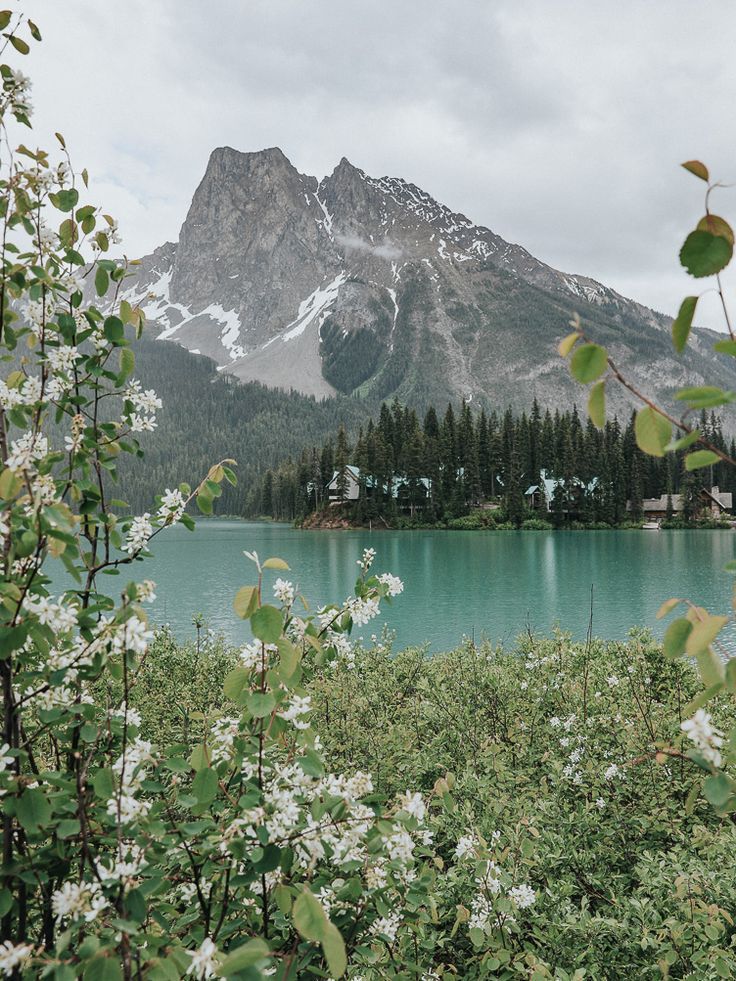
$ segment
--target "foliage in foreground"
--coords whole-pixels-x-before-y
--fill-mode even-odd
[[[656,403],[621,371],[608,349],[591,339],[577,314],[570,323],[574,330],[558,344],[561,357],[568,358],[572,376],[582,384],[589,384],[588,413],[590,421],[599,429],[606,427],[606,393],[613,384],[625,388],[641,406],[634,417],[634,433],[638,448],[651,459],[665,462],[684,452],[684,470],[691,475],[725,465],[736,473],[736,454],[726,452],[703,424],[707,412],[736,404],[736,391],[725,390],[702,379],[675,391],[675,399],[682,409],[679,416]],[[673,597],[662,604],[657,618],[662,618],[677,610],[680,615],[669,623],[663,642],[665,654],[671,658],[688,656],[696,660],[703,688],[698,698],[698,717],[691,730],[697,749],[697,759],[710,774],[705,781],[705,794],[723,816],[736,812],[736,782],[722,765],[736,751],[736,727],[725,732],[713,727],[704,706],[724,692],[736,696],[736,660],[720,636],[725,627],[735,619],[736,591],[729,614],[718,615],[684,597]],[[713,180],[707,167],[700,160],[688,160],[681,167],[706,185],[703,215],[686,238],[678,256],[683,267],[694,280],[710,279],[711,285],[698,294],[685,297],[671,327],[674,351],[682,353],[691,339],[693,324],[700,297],[711,290],[718,294],[726,333],[713,342],[713,351],[727,359],[736,358],[736,335],[721,274],[733,260],[735,235],[728,221],[711,210],[713,194],[728,185]],[[736,572],[736,562],[730,561],[725,571]]]
[[[415,968],[423,977],[728,978],[736,974],[736,890],[730,870],[736,832],[732,821],[720,819],[700,794],[699,769],[687,755],[693,742],[680,727],[699,682],[687,664],[666,660],[648,634],[635,635],[629,643],[574,644],[562,634],[548,640],[526,638],[511,652],[470,645],[428,659],[422,650],[409,650],[392,657],[384,647],[357,651],[319,674],[314,683],[315,725],[331,768],[371,772],[376,793],[391,800],[412,786],[428,801],[428,826],[433,835],[431,916],[421,925],[397,907],[392,931],[379,941],[410,978]],[[130,696],[148,730],[182,739],[188,725],[192,745],[221,709],[219,685],[238,655],[219,644],[208,644],[201,656],[161,634]],[[367,978],[391,976],[379,959],[350,973]],[[185,723],[175,701],[192,705],[194,718]],[[717,706],[720,724],[732,722],[729,705]]]

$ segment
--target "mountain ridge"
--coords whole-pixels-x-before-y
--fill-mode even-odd
[[[144,258],[124,290],[125,298],[142,305],[158,337],[210,357],[225,371],[237,377],[321,397],[341,393],[380,399],[394,396],[418,406],[457,397],[524,408],[535,398],[546,405],[580,397],[555,349],[573,311],[580,313],[592,336],[606,344],[631,377],[665,400],[678,385],[714,381],[734,385],[732,365],[709,351],[705,333],[694,332],[692,347],[681,360],[673,355],[669,335],[671,320],[588,277],[561,272],[440,202],[413,183],[394,177],[372,178],[344,157],[322,181],[298,171],[279,147],[248,153],[222,146],[213,151],[192,200],[177,243],[166,243]],[[627,396],[612,391],[612,405],[623,408]]]

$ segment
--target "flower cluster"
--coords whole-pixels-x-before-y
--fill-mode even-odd
[[[157,514],[157,519],[165,525],[174,524],[178,522],[184,512],[186,505],[182,492],[178,489],[171,490],[167,488],[161,499],[160,505]]]
[[[720,767],[722,762],[721,749],[723,742],[723,733],[712,725],[711,716],[702,708],[697,710],[691,718],[682,722],[681,727],[682,731],[692,740],[702,757],[716,768]]]
[[[107,801],[107,814],[117,818],[120,824],[128,824],[147,814],[151,806],[149,801],[136,796],[146,775],[144,764],[152,761],[151,743],[137,737],[125,750],[113,765],[113,772],[119,780],[118,792]]]
[[[163,406],[161,400],[153,390],[142,391],[140,382],[134,379],[129,384],[124,394],[126,401],[126,411],[124,416],[127,420],[132,432],[153,431],[157,426],[155,412]]]

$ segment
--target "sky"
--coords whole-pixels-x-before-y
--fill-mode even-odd
[[[683,296],[704,289],[680,269],[676,253],[702,213],[705,185],[678,167],[683,160],[702,158],[716,179],[736,182],[736,129],[734,125],[736,5],[675,0],[454,0],[444,3],[415,0],[145,0],[28,0],[19,5],[36,20],[44,36],[22,67],[34,78],[34,127],[39,145],[52,146],[54,130],[63,132],[76,169],[89,169],[91,197],[117,218],[128,255],[142,255],[168,240],[175,240],[212,149],[225,144],[246,152],[277,145],[300,171],[319,177],[331,172],[343,155],[371,175],[402,177],[558,269],[590,276],[664,313],[675,313]],[[725,188],[712,198],[712,208],[727,217],[736,210],[736,192]],[[714,295],[705,297],[698,320],[716,328],[721,324]]]

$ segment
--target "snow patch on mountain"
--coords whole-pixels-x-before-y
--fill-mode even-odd
[[[321,327],[329,308],[337,298],[340,287],[344,284],[347,278],[347,273],[343,271],[330,283],[325,287],[319,287],[300,304],[297,318],[286,326],[284,333],[280,335],[282,341],[287,342],[301,335],[314,320],[319,317],[319,327]]]

